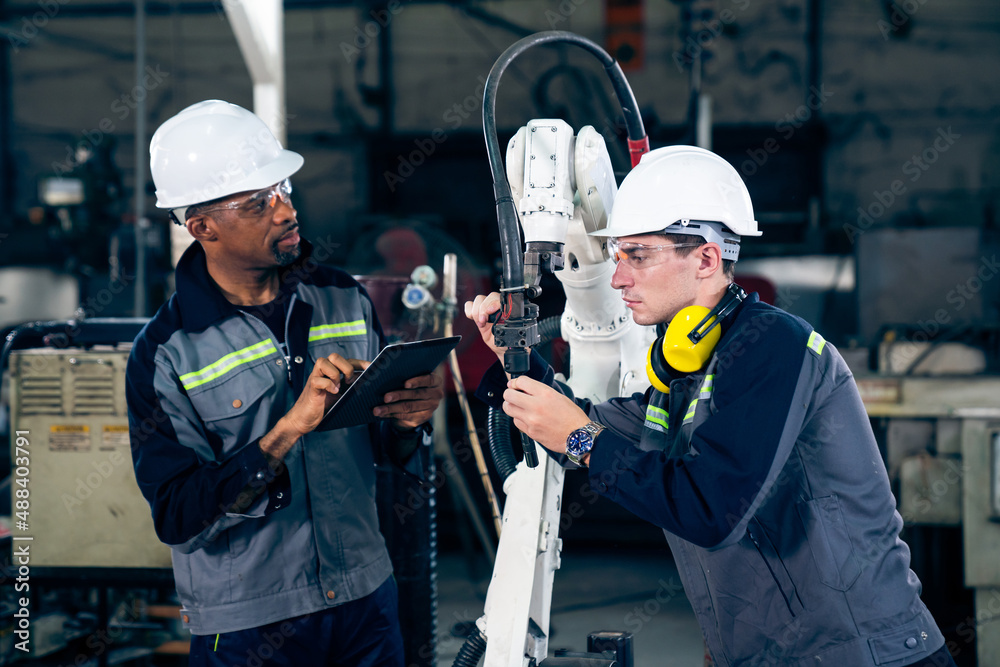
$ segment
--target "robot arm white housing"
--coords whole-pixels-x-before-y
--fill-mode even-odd
[[[589,232],[604,228],[617,191],[613,170],[604,139],[592,126],[584,126],[574,138],[572,128],[561,119],[535,119],[520,129],[509,142],[506,157],[507,174],[526,243],[553,245],[563,257],[552,260],[563,268],[554,272],[562,284],[566,295],[566,307],[561,319],[561,336],[569,343],[572,354],[568,383],[577,395],[597,401],[645,389],[645,351],[655,337],[654,330],[634,325],[622,300],[609,283],[615,265],[609,260],[603,239],[588,236]],[[530,283],[538,266],[525,261],[525,279]]]

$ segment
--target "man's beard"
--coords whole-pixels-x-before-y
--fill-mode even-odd
[[[292,250],[286,251],[281,251],[278,246],[278,242],[275,242],[272,246],[272,253],[278,265],[282,267],[287,266],[296,260],[301,254],[301,249],[300,245],[296,245]]]

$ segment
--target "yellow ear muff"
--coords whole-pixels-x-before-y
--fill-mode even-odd
[[[661,342],[662,338],[658,338],[650,347],[648,351],[646,368],[647,376],[652,386],[659,391],[663,393],[669,393],[669,387],[670,375],[662,356],[662,347]]]
[[[713,326],[698,343],[693,343],[688,336],[711,311],[708,307],[694,305],[684,308],[672,319],[663,338],[662,347],[663,356],[669,366],[682,373],[692,373],[702,368],[709,359],[721,336],[721,327]],[[701,327],[702,332],[715,322],[714,316]]]

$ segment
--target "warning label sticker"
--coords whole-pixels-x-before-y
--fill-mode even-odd
[[[102,439],[100,447],[101,450],[112,450],[130,447],[128,425],[104,425],[102,432]]]
[[[49,442],[49,448],[53,451],[89,451],[91,447],[91,441],[89,427],[88,425],[53,425],[50,427]]]

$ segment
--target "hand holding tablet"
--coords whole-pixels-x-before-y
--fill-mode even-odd
[[[394,344],[385,347],[363,372],[353,380],[333,406],[328,411],[316,431],[323,431],[344,428],[375,422],[378,418],[373,412],[376,407],[384,404],[383,397],[390,392],[404,388],[406,381],[412,378],[431,374],[460,340],[461,336]]]

